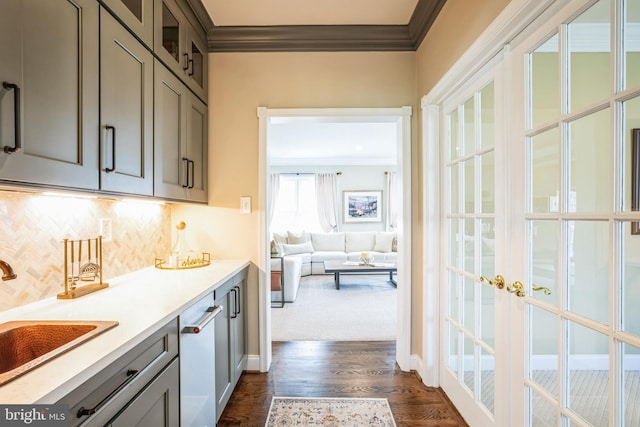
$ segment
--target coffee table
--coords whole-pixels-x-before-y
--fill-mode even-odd
[[[354,261],[337,261],[324,261],[324,268],[326,273],[333,273],[336,289],[340,290],[340,274],[366,274],[388,272],[389,274],[389,282],[396,286],[397,286],[397,282],[393,278],[393,273],[397,273],[397,267],[395,263],[391,262],[379,262],[368,265]]]

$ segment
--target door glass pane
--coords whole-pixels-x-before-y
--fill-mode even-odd
[[[190,64],[191,68],[189,73],[199,86],[203,87],[204,71],[204,67],[203,54],[192,41],[191,46]]]
[[[640,348],[634,346],[629,344],[623,344],[623,370],[624,374],[623,379],[624,399],[623,403],[624,423],[624,427],[631,427],[640,426],[640,398],[639,394],[640,386]]]
[[[480,104],[481,132],[481,137],[480,146],[482,149],[495,146],[495,133],[494,118],[495,114],[494,110],[495,104],[494,86],[493,82],[480,92]]]
[[[573,322],[569,321],[569,350],[568,355],[569,385],[569,399],[568,406],[592,425],[598,427],[608,427],[609,373],[609,341],[607,336]]]
[[[464,280],[464,287],[463,314],[464,320],[463,325],[466,330],[471,333],[475,333],[475,288],[476,282],[472,279],[465,277]]]
[[[448,329],[448,340],[449,344],[447,361],[447,365],[453,372],[457,374],[458,370],[459,350],[459,332],[457,328],[451,323],[447,321]]]
[[[611,197],[612,189],[611,154],[610,112],[609,108],[576,120],[570,124],[570,191],[568,201],[569,205],[567,209],[570,212],[601,212],[610,210],[612,204]]]
[[[462,163],[464,171],[464,185],[463,189],[464,195],[464,204],[463,208],[465,213],[473,213],[475,208],[474,202],[475,190],[474,183],[475,185],[474,163],[475,159],[472,158],[467,160]]]
[[[559,248],[557,243],[559,236],[559,222],[555,220],[532,220],[530,230],[531,236],[529,240],[531,245],[530,251],[531,263],[531,278],[529,282],[534,287],[545,287],[549,289],[551,293],[547,295],[543,292],[532,292],[531,294],[534,298],[539,299],[553,305],[558,305],[558,264],[560,261]]]
[[[610,0],[600,0],[568,25],[570,100],[570,111],[576,111],[588,105],[604,100],[609,96],[611,86],[610,77]]]
[[[121,0],[124,4],[141,23],[142,21],[142,6],[143,0]]]
[[[554,128],[531,138],[531,183],[530,204],[533,212],[558,212],[559,208],[560,170],[560,134],[558,128]]]
[[[457,322],[461,323],[459,316],[459,310],[461,294],[461,286],[459,280],[459,275],[453,272],[449,272],[450,279],[449,280],[449,317]]]
[[[493,355],[482,349],[480,363],[481,364],[480,369],[480,400],[485,407],[493,414],[494,412],[494,386],[495,370],[494,372],[495,359]]]
[[[559,72],[558,35],[556,34],[550,38],[534,51],[530,54],[531,108],[531,122],[533,127],[535,127],[555,119],[559,116],[560,108]]]
[[[529,360],[529,368],[530,378],[534,381],[554,397],[558,398],[558,320],[557,315],[543,309],[531,305],[530,323],[531,337],[531,352]]]
[[[482,202],[480,207],[483,213],[491,213],[495,212],[495,165],[494,152],[492,151],[481,155],[480,159],[481,175],[481,190]]]
[[[450,175],[450,189],[449,193],[450,207],[450,213],[460,213],[459,206],[459,163],[454,163],[449,167]]]
[[[633,168],[633,153],[634,129],[640,129],[640,97],[637,97],[623,103],[624,117],[624,135],[623,168],[624,172],[623,179],[624,194],[623,203],[623,211],[640,210],[640,205],[634,209],[632,201],[633,179],[634,175],[640,175],[640,170],[634,173]],[[640,135],[637,135],[635,140],[639,140],[638,145],[640,149]],[[636,202],[640,204],[640,199]],[[640,165],[638,165],[638,169],[640,169]]]
[[[475,362],[474,357],[474,341],[468,336],[464,334],[463,347],[464,345],[463,378],[464,384],[472,391],[474,391],[474,386],[475,382],[474,377],[474,366]]]
[[[530,399],[530,404],[529,402],[530,409],[529,414],[531,421],[530,425],[534,427],[552,427],[558,425],[558,412],[554,405],[539,394],[529,387],[527,389]]]
[[[471,273],[475,273],[475,240],[476,242],[475,233],[475,219],[468,218],[463,220],[465,228],[464,241],[464,271]]]
[[[495,270],[495,219],[483,219],[481,222],[481,237],[482,241],[481,248],[481,275],[492,278],[498,273]]]
[[[625,56],[625,89],[635,86],[640,85],[640,3],[636,0],[625,0],[625,23],[623,41]]]
[[[466,155],[475,152],[475,118],[474,114],[475,104],[474,98],[470,98],[464,105],[463,109],[464,119],[464,154]]]
[[[458,108],[450,114],[449,126],[450,140],[450,159],[453,160],[458,158],[460,153],[459,146],[459,117]]]
[[[623,222],[623,238],[622,259],[623,263],[622,282],[623,301],[622,308],[623,330],[630,333],[640,336],[640,240],[640,236],[630,234],[631,226],[630,222]]]
[[[488,345],[493,348],[495,344],[495,305],[495,287],[484,284],[480,284],[480,296],[481,300],[480,305],[480,319],[481,325],[480,338]]]
[[[459,231],[459,226],[460,220],[457,218],[452,218],[448,220],[449,226],[449,265],[456,267],[461,268],[462,264],[459,253],[461,238]]]
[[[178,21],[163,1],[162,12],[162,36],[163,38],[162,43],[164,48],[169,52],[171,56],[176,62],[180,62],[179,54],[179,45],[180,41],[179,30],[179,25]]]
[[[569,297],[569,309],[574,312],[604,324],[608,324],[609,314],[609,229],[608,222],[602,221],[567,221],[567,245],[569,263],[568,267]]]

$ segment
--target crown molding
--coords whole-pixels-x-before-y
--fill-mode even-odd
[[[444,4],[447,0],[419,0],[408,24],[404,25],[307,25],[285,26],[215,26],[210,18],[206,19],[200,16],[205,10],[200,0],[188,0],[208,34],[208,52],[289,52],[312,51],[416,51]]]

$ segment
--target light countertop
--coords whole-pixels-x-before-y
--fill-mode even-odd
[[[12,381],[0,386],[0,404],[54,403],[109,365],[167,322],[175,317],[205,294],[210,292],[250,264],[248,260],[212,260],[210,266],[184,270],[162,270],[151,267],[111,279],[105,279],[109,284],[109,288],[72,300],[59,300],[54,297],[5,311],[0,313],[0,323],[13,320],[118,320],[119,325],[87,341],[54,359]]]

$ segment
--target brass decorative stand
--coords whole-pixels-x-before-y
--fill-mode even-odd
[[[57,294],[57,299],[73,299],[109,287],[108,283],[103,282],[102,271],[102,235],[96,238],[83,240],[74,240],[64,239],[64,275],[65,281],[64,288],[64,292]],[[86,243],[87,258],[83,258],[83,247]],[[87,282],[86,284],[78,285],[82,282]],[[92,256],[92,248],[94,248],[93,257]]]

